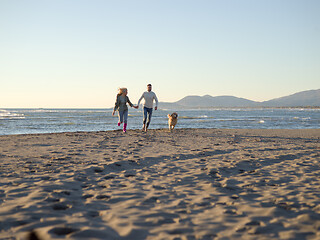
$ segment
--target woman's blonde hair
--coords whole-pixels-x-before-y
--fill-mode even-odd
[[[118,95],[121,95],[125,92],[127,92],[127,88],[118,88]]]

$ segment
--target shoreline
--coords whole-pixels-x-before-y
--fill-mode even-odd
[[[170,133],[168,129],[150,129],[147,133],[137,130],[129,130],[125,135],[119,130],[92,132],[74,132],[14,135],[0,135],[0,238],[17,239],[27,239],[30,234],[36,234],[39,239],[124,239],[128,240],[155,239],[314,239],[320,238],[320,188],[320,169],[319,165],[320,153],[320,129],[177,129]]]
[[[268,128],[175,128],[175,130],[173,131],[193,130],[197,131],[198,130],[209,130],[234,131],[260,131],[265,132],[272,131],[270,132],[279,131],[287,131],[291,132],[298,131],[308,131],[306,132],[320,131],[320,128],[302,128],[298,129],[286,128],[272,128],[274,129]],[[87,134],[100,133],[117,132],[121,132],[122,134],[122,129],[120,128],[116,130],[93,131],[73,131],[59,132],[41,133],[11,134],[4,135],[0,135],[0,137],[9,136],[25,136],[42,135],[63,134],[82,134],[80,133]],[[171,132],[166,128],[158,128],[156,129],[149,129],[148,132],[166,131],[169,133]],[[127,133],[130,132],[144,132],[140,129],[127,129]]]

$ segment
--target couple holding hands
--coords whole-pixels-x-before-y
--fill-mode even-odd
[[[158,100],[156,95],[152,90],[152,85],[148,83],[147,87],[147,91],[143,93],[139,100],[137,105],[135,106],[133,105],[127,96],[128,92],[127,88],[120,88],[116,99],[115,106],[113,110],[112,115],[114,115],[116,110],[118,110],[119,119],[118,124],[119,127],[122,123],[124,123],[123,128],[123,132],[126,132],[128,115],[128,110],[127,103],[132,107],[138,109],[140,103],[143,98],[144,100],[144,105],[143,103],[144,108],[143,115],[143,131],[147,131],[148,128],[150,123],[153,109],[153,102],[155,99],[156,107],[155,105],[155,110],[157,110]]]

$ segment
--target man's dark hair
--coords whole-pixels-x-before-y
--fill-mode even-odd
[[[150,84],[146,85],[149,86],[153,86]]]

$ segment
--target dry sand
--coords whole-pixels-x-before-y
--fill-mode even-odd
[[[120,131],[83,133],[40,134],[32,135],[0,136],[0,239],[113,239],[290,239],[320,239],[320,129],[312,130],[258,130],[178,129],[171,133],[166,130],[151,130],[147,133],[131,130],[124,134]]]

